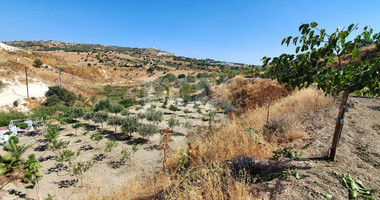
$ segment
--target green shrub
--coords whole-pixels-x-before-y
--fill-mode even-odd
[[[137,104],[137,102],[135,98],[131,97],[131,98],[122,99],[119,103],[122,105],[127,108],[133,106]]]
[[[75,102],[76,101],[76,97],[74,93],[69,91],[66,89],[62,88],[58,86],[50,86],[49,89],[46,94],[49,98],[50,97],[54,95],[57,95],[58,97],[64,104],[68,106],[72,106]]]
[[[110,107],[110,101],[107,99],[103,99],[101,100],[94,105],[94,110],[95,112],[100,111],[104,111],[109,109]]]
[[[184,74],[179,74],[178,77],[178,79],[181,79],[186,78],[186,75]]]
[[[45,106],[37,108],[32,110],[33,114],[32,113],[31,117],[44,117],[44,118],[53,116],[57,111],[65,112],[66,113],[71,111],[73,109],[70,107],[68,107],[61,104],[57,104],[57,105],[46,107]]]
[[[178,107],[177,107],[172,104],[169,106],[169,110],[174,111],[178,111]]]
[[[4,112],[0,112],[0,126],[8,126],[11,120],[17,119],[21,119],[26,118],[28,117],[23,113],[21,112],[8,112],[10,113]]]
[[[43,63],[40,59],[35,59],[33,63],[33,66],[36,67],[40,67],[44,64]]]
[[[44,104],[47,106],[53,106],[61,103],[61,102],[60,98],[56,95],[53,95],[51,96],[46,99]]]
[[[139,98],[143,98],[148,96],[148,92],[146,88],[142,88],[137,91],[138,95]]]
[[[16,125],[21,129],[25,129],[29,126],[25,123],[20,124]]]

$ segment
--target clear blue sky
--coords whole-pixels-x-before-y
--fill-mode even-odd
[[[63,0],[59,1],[53,0],[0,0],[0,41],[27,40],[56,40],[68,42],[93,43],[146,48],[153,47],[187,57],[208,58],[220,60],[258,64],[263,56],[276,56],[289,49],[279,46],[283,37],[297,34],[298,28],[301,22],[305,23],[315,21],[322,27],[332,31],[339,26],[344,27],[352,23],[359,23],[360,29],[366,25],[371,25],[375,32],[380,32],[380,0],[320,0],[316,1],[308,0],[267,0],[263,1],[253,0],[149,0],[118,1],[107,0],[99,1]]]

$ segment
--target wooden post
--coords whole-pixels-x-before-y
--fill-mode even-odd
[[[344,117],[347,107],[346,109],[346,105],[348,98],[348,92],[343,92],[342,99],[339,108],[338,116],[336,120],[336,125],[334,133],[330,155],[329,159],[331,160],[329,161],[335,161],[335,157],[338,143],[339,143],[340,138],[344,123]]]
[[[27,94],[27,98],[29,98],[29,93],[28,84],[28,80],[27,67],[25,67],[26,81]]]

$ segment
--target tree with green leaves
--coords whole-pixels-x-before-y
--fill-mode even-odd
[[[270,76],[278,81],[294,88],[299,88],[308,87],[315,83],[319,89],[321,89],[327,94],[338,95],[342,93],[341,101],[337,118],[330,156],[331,161],[335,161],[336,150],[342,131],[344,119],[344,115],[347,109],[347,101],[350,93],[355,93],[356,95],[375,96],[380,96],[380,57],[371,55],[360,55],[360,45],[365,41],[370,41],[377,44],[377,48],[379,48],[380,33],[373,34],[373,28],[367,27],[357,36],[353,36],[353,32],[358,29],[357,25],[352,24],[345,29],[338,28],[333,32],[328,34],[325,29],[318,28],[316,21],[309,24],[303,24],[298,28],[302,35],[295,37],[290,36],[282,39],[282,44],[288,45],[293,43],[296,47],[295,54],[283,54],[278,57],[271,58],[263,57],[264,66],[269,66],[266,74]]]
[[[103,99],[101,100],[97,103],[94,106],[94,110],[95,112],[100,111],[104,111],[109,109],[110,105],[110,101],[107,99]]]
[[[118,103],[110,103],[109,106],[108,110],[110,110],[108,111],[116,115],[124,110],[124,106]]]
[[[161,111],[157,111],[154,109],[148,109],[146,113],[145,112],[145,116],[147,120],[156,124],[162,121],[163,119],[163,112]]]
[[[81,107],[75,107],[73,110],[73,117],[77,119],[79,119],[83,117],[85,113],[83,108]]]
[[[108,118],[107,123],[109,125],[114,127],[115,131],[115,133],[117,132],[117,128],[120,126],[122,126],[124,122],[124,118],[119,116],[112,116]]]
[[[33,62],[33,66],[36,67],[40,68],[41,66],[42,68],[43,62],[39,59],[35,59]]]
[[[138,126],[139,128],[140,124],[138,121],[137,117],[133,116],[128,116],[126,117],[125,117],[121,128],[123,133],[129,133],[130,138],[131,137],[133,133],[138,131]]]
[[[158,127],[156,125],[152,124],[141,124],[138,128],[138,132],[142,137],[150,139],[149,138],[149,137],[155,135],[153,134],[158,133]]]
[[[84,120],[87,120],[89,125],[90,125],[90,120],[93,119],[94,115],[94,113],[92,112],[86,112],[83,117]]]
[[[93,132],[90,136],[90,138],[96,145],[95,149],[96,148],[97,148],[98,143],[104,138],[103,134],[98,131]]]
[[[94,115],[93,121],[97,123],[101,123],[101,126],[103,130],[103,123],[107,121],[108,117],[109,117],[107,112],[103,111],[97,111],[99,112],[95,112]]]
[[[90,161],[85,161],[87,162],[83,162],[71,163],[70,161],[70,167],[73,169],[72,174],[73,175],[74,175],[80,179],[80,187],[84,186],[83,185],[83,178],[84,176],[89,170],[93,165],[94,164]]]

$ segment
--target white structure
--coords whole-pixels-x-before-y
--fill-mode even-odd
[[[11,136],[18,136],[17,130],[16,126],[9,127],[9,126],[7,127],[0,127],[0,144],[2,144],[8,141]]]
[[[37,124],[40,122],[43,122],[43,118],[41,116],[41,118],[21,119],[15,120],[11,120],[11,121],[7,127],[0,127],[0,144],[6,143],[8,141],[11,136],[18,136],[18,132],[23,132],[25,131],[30,132],[35,130],[39,127],[38,126]],[[27,128],[25,129],[26,130],[17,128],[17,127],[18,124],[22,124],[25,123],[27,124]]]

